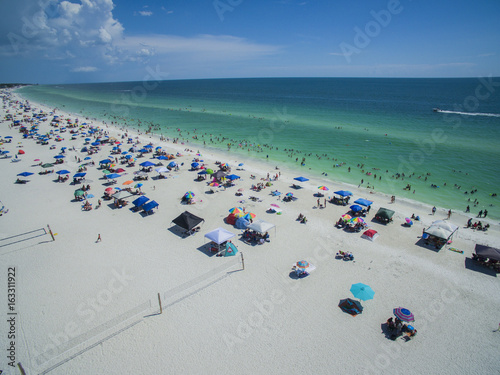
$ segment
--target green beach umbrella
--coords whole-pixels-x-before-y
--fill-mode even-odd
[[[75,190],[74,195],[77,197],[82,196],[86,193],[83,190],[79,189],[77,190]]]
[[[40,166],[43,168],[49,168],[54,166],[54,165],[50,163],[46,163]]]
[[[212,174],[215,172],[211,169],[206,169],[207,174]]]

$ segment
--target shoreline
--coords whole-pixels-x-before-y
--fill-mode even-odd
[[[252,155],[246,155],[237,151],[234,153],[223,149],[201,144],[185,139],[180,144],[171,142],[175,137],[176,129],[171,129],[172,134],[167,137],[170,141],[161,141],[160,138],[165,135],[154,132],[162,130],[153,130],[149,133],[141,131],[133,126],[126,124],[120,124],[115,121],[111,124],[101,119],[95,118],[89,118],[99,126],[105,127],[117,136],[122,132],[127,132],[134,135],[134,137],[139,135],[143,141],[149,141],[154,140],[158,143],[163,143],[179,151],[183,151],[182,145],[200,150],[205,150],[212,156],[211,160],[236,160],[240,159],[249,160],[251,164],[258,166],[256,173],[266,173],[273,170],[277,164],[281,170],[287,170],[287,175],[310,175],[311,179],[323,182],[317,185],[324,185],[331,186],[332,183],[338,186],[330,190],[330,194],[337,190],[348,189],[354,193],[357,192],[368,200],[370,196],[379,196],[390,201],[391,194],[378,191],[372,189],[347,182],[337,180],[332,176],[325,177],[321,175],[319,171],[314,171],[301,167],[296,170],[287,163],[284,167],[279,161],[267,161]],[[433,206],[432,204],[402,196],[396,192],[397,201],[415,210],[419,210],[423,213],[430,212]],[[465,224],[470,217],[474,221],[478,219],[493,226],[497,226],[500,231],[500,219],[490,217],[484,218],[479,218],[464,211],[460,211],[452,210],[454,215],[459,215]],[[71,118],[77,118],[82,117],[81,114],[70,113],[56,106],[59,112]],[[32,102],[36,106],[41,107],[50,112],[52,110],[47,105],[36,102]],[[447,213],[449,208],[437,205],[435,205],[440,212]],[[12,93],[18,96],[20,100],[28,100],[18,93],[14,92]],[[389,179],[390,184],[397,184],[396,180]],[[406,214],[409,216],[414,212]]]

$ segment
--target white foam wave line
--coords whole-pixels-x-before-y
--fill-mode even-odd
[[[473,113],[454,111],[443,110],[439,110],[436,112],[442,113],[457,114],[461,115],[476,116],[498,117],[500,117],[500,114],[486,113]]]

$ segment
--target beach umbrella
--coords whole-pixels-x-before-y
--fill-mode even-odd
[[[89,156],[88,156],[83,159],[85,160],[89,160],[93,159]]]
[[[278,208],[281,206],[278,205],[273,203],[273,204],[270,205],[270,206]]]
[[[143,184],[141,183],[139,183],[135,185],[134,188],[139,188],[143,186]]]
[[[34,174],[30,172],[23,172],[21,173],[20,173],[16,176],[21,176],[26,177]]]
[[[335,192],[333,193],[339,195],[343,197],[349,196],[352,196],[353,194],[352,192],[343,190],[338,191]]]
[[[215,172],[211,169],[206,169],[206,173],[211,175],[212,174]]]
[[[121,175],[116,173],[111,173],[105,176],[107,177],[105,178],[110,179],[115,179],[121,177]]]
[[[34,159],[34,161],[40,161],[40,159]]]
[[[235,180],[240,178],[241,177],[234,174],[232,174],[225,177],[230,180]]]
[[[20,155],[25,154],[25,151],[21,149],[19,151],[18,149],[18,154],[22,154]]]
[[[285,195],[288,197],[293,197],[293,193],[289,192]]]
[[[110,164],[111,162],[112,161],[108,159],[104,159],[104,160],[99,161],[99,164]]]
[[[402,321],[408,322],[412,322],[416,319],[414,319],[414,315],[408,309],[400,307],[393,309],[393,311],[394,315],[399,319]]]
[[[133,183],[135,181],[129,180],[127,181],[126,181],[121,185],[129,185]]]
[[[86,174],[85,172],[81,172],[76,174],[72,177],[75,178],[80,178],[85,176]]]
[[[53,158],[60,159],[61,159],[65,157],[64,155],[57,155]]]
[[[54,165],[50,163],[46,163],[40,166],[43,168],[49,168],[54,166]]]
[[[360,223],[365,223],[364,219],[359,217],[355,217],[350,219],[350,222],[355,224]]]
[[[240,207],[234,207],[230,209],[229,208],[229,212],[235,214],[243,213],[243,209]]]
[[[154,166],[155,164],[149,161],[145,161],[145,162],[139,164],[140,166],[147,167]]]
[[[159,160],[168,160],[168,157],[163,155],[161,155],[156,158]]]
[[[299,268],[306,269],[310,267],[310,263],[304,260],[303,260],[296,262],[296,266]]]
[[[250,212],[251,213],[247,213],[242,217],[245,219],[249,221],[250,221],[251,218],[253,220],[256,216],[255,214]]]
[[[371,287],[365,284],[361,283],[356,283],[358,284],[352,284],[350,290],[354,297],[360,299],[364,301],[368,300],[373,299],[375,293]]]
[[[59,170],[61,171],[57,171],[56,174],[62,175],[63,174],[70,174],[70,171],[66,170]]]
[[[126,157],[124,158],[128,159],[132,159],[133,157],[133,155],[129,154],[124,156]]]
[[[200,164],[198,162],[194,162],[192,163],[191,164],[192,169],[193,168],[197,168]]]
[[[353,205],[349,207],[351,208],[350,209],[354,212],[358,212],[363,210],[363,208],[361,206],[357,205]]]
[[[327,191],[330,189],[325,186],[319,186],[318,189],[323,191]]]
[[[359,301],[353,300],[349,298],[343,300],[342,301],[341,299],[338,306],[345,312],[351,314],[352,316],[356,316],[357,314],[361,314],[363,310],[363,306],[361,305]]]
[[[342,214],[342,219],[346,221],[351,220],[349,219],[353,219],[351,218],[353,217],[348,214],[344,214],[343,216]]]
[[[185,193],[184,196],[185,198],[190,199],[194,197],[196,195],[191,191],[189,191]]]
[[[119,168],[114,171],[117,173],[121,173],[125,172],[125,169],[121,168]]]
[[[83,196],[86,193],[83,190],[79,189],[77,191],[76,189],[74,193],[75,197]]]
[[[203,171],[198,172],[198,175],[203,175],[207,174],[207,171],[205,170],[201,170]]]
[[[168,166],[168,167],[173,168],[177,166],[177,163],[173,161],[169,163]]]
[[[406,223],[409,225],[413,225],[413,221],[409,218],[405,218]]]
[[[110,192],[115,189],[113,187],[109,187],[105,189],[105,192],[109,193]]]
[[[209,186],[214,187],[218,187],[220,186],[219,183],[218,183],[214,181],[215,182],[211,182],[209,185]]]
[[[293,179],[301,182],[309,181],[310,180],[304,177],[297,177]]]

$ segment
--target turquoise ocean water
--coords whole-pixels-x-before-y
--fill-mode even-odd
[[[358,185],[374,187],[377,191],[459,211],[470,205],[472,215],[487,208],[489,217],[500,219],[499,198],[490,195],[500,192],[500,78],[463,79],[275,78],[265,79],[224,79],[30,86],[18,90],[22,97],[86,117],[99,118],[108,122],[115,121],[141,131],[149,130],[167,137],[184,139],[206,146],[266,160],[273,166],[286,164],[295,169],[297,175],[326,177],[332,180],[331,188],[335,189],[335,181],[342,181]],[[403,190],[409,184],[411,190]]]

